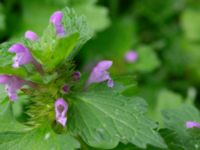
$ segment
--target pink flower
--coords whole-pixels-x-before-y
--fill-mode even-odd
[[[64,126],[66,126],[67,119],[66,114],[68,110],[68,105],[63,98],[60,98],[56,100],[55,105],[56,119],[57,122]]]
[[[57,35],[62,36],[60,37],[65,36],[64,26],[62,25],[62,21],[63,13],[60,11],[56,11],[56,13],[55,11],[51,17],[50,16],[50,21],[54,26],[56,30]]]
[[[14,101],[17,100],[18,96],[17,95],[17,90],[21,88],[25,83],[25,81],[15,76],[5,75],[0,75],[0,84],[4,84],[9,98]]]
[[[186,127],[189,128],[200,128],[200,123],[192,121],[187,121],[186,123]]]
[[[130,63],[135,62],[137,60],[138,56],[137,52],[133,51],[128,51],[125,55],[125,60]]]
[[[18,68],[23,65],[31,63],[33,59],[31,54],[28,49],[29,48],[27,48],[21,44],[15,44],[13,45],[9,48],[9,52],[14,53],[16,53],[16,55],[13,59],[13,66],[14,68]]]
[[[93,69],[87,82],[87,85],[89,85],[93,83],[99,83],[105,81],[107,81],[107,86],[109,87],[113,87],[114,85],[114,83],[110,76],[108,71],[107,71],[112,65],[112,61],[104,60],[105,61],[100,61]]]
[[[25,38],[31,40],[31,41],[35,41],[39,39],[38,38],[37,34],[32,31],[28,30],[27,32],[26,30],[25,37]]]

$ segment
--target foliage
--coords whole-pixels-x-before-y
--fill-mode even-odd
[[[0,75],[16,76],[30,83],[24,86],[17,92],[18,100],[13,102],[7,95],[8,88],[0,83],[0,149],[17,150],[25,150],[29,149],[36,150],[74,150],[78,149],[87,150],[100,150],[104,149],[123,150],[200,150],[200,128],[186,128],[186,121],[200,122],[199,109],[200,70],[199,66],[200,62],[200,3],[193,0],[169,0],[165,1],[155,0],[108,0],[5,0],[0,3],[0,42]],[[109,71],[109,75],[114,81],[114,88],[107,87],[105,82],[86,85],[89,74],[97,62],[102,60],[112,60],[113,64]],[[7,50],[15,43],[20,43],[27,47],[35,60],[41,65],[39,69],[30,63],[16,68],[12,67],[14,55]],[[68,105],[67,123],[64,127],[56,121],[55,100],[62,97]],[[57,10],[62,10],[63,15],[62,24],[66,32],[65,37],[59,37],[56,33],[55,27],[49,20],[50,15]],[[25,30],[35,31],[40,38],[36,41],[31,41],[23,37]],[[128,62],[125,56],[128,51],[133,51],[139,56],[132,62]],[[83,76],[76,82],[72,77],[73,73],[79,70]],[[69,93],[65,93],[62,88],[65,84],[70,87]]]

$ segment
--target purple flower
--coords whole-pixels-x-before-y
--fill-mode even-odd
[[[17,43],[19,44],[15,44],[13,45],[9,48],[9,52],[14,53],[16,53],[16,55],[13,59],[13,67],[16,68],[17,68],[22,65],[29,64],[31,62],[32,62],[33,59],[31,54],[28,49],[29,48],[27,48],[21,44]]]
[[[187,121],[186,123],[186,127],[189,128],[200,128],[200,123],[199,123],[192,121]]]
[[[93,69],[87,82],[87,85],[90,85],[92,83],[97,83],[105,81],[107,81],[107,86],[109,87],[113,87],[114,85],[114,83],[109,74],[107,70],[112,66],[112,61],[104,60],[105,61],[100,61]]]
[[[80,80],[81,74],[79,71],[75,71],[72,75],[73,80],[76,81]]]
[[[21,88],[25,83],[25,81],[15,76],[5,75],[0,75],[0,84],[4,84],[9,98],[14,101],[17,100],[18,96],[17,98],[17,90]]]
[[[35,41],[39,39],[38,38],[37,34],[32,31],[28,30],[27,32],[26,30],[25,37],[25,38],[31,40],[31,41]]]
[[[67,119],[66,114],[68,109],[68,105],[63,98],[60,98],[56,100],[55,105],[56,119],[57,122],[64,126],[66,126]]]
[[[50,16],[50,21],[54,26],[56,30],[57,35],[61,36],[61,37],[65,36],[64,26],[62,25],[62,21],[63,13],[60,11],[56,11],[56,13],[55,11],[51,17]]]
[[[128,51],[125,55],[125,60],[130,63],[135,62],[137,60],[138,56],[137,52],[133,51]]]

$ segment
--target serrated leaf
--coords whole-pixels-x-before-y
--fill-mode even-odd
[[[105,29],[109,24],[109,18],[107,8],[99,5],[98,5],[96,0],[58,0],[54,1],[50,0],[43,1],[37,0],[31,0],[29,1],[23,0],[18,4],[21,4],[23,14],[22,16],[22,20],[19,24],[18,30],[12,31],[16,33],[17,34],[19,34],[23,35],[25,30],[29,30],[30,29],[39,34],[40,35],[45,27],[47,26],[49,20],[49,16],[55,11],[66,6],[70,8],[72,8],[79,12],[78,13],[78,14],[86,16],[89,26],[96,31],[99,31]],[[39,9],[42,7],[43,5],[43,9]]]
[[[55,28],[51,23],[44,32],[43,36],[40,38],[39,42],[32,42],[25,40],[24,42],[26,46],[30,49],[33,55],[43,66],[46,71],[51,71],[59,65],[65,63],[66,60],[71,60],[80,48],[85,42],[91,38],[92,33],[88,27],[88,26],[84,17],[82,16],[77,16],[77,15],[74,10],[67,8],[63,9],[63,11],[64,15],[62,21],[65,28],[66,33],[66,37],[58,37],[56,34]]]
[[[47,70],[51,70],[53,69],[60,64],[64,63],[66,59],[71,52],[74,48],[78,39],[78,34],[76,33],[74,34],[73,34],[64,38],[62,38],[58,40],[53,44],[56,44],[51,46],[54,48],[48,47],[46,47],[43,52],[43,54],[41,51],[40,59],[43,63],[43,65]],[[49,63],[46,63],[47,62]]]
[[[86,18],[83,16],[78,16],[74,10],[66,7],[67,8],[63,9],[64,16],[63,17],[63,23],[67,33],[69,34],[78,33],[79,35],[79,39],[74,49],[70,55],[69,54],[68,59],[72,59],[77,53],[81,46],[84,44],[92,37],[93,33],[89,27]]]
[[[60,134],[60,135],[53,132],[50,128],[46,127],[42,127],[44,128],[39,128],[25,133],[9,132],[0,133],[0,149],[19,150],[29,150],[27,149],[36,150],[74,150],[80,148],[80,146],[79,142],[70,135],[68,134]]]
[[[162,139],[157,132],[153,130],[157,125],[142,114],[146,111],[146,103],[139,98],[135,97],[128,98],[121,95],[115,93],[108,89],[107,91],[96,91],[79,94],[71,100],[74,102],[69,116],[72,116],[69,122],[69,128],[75,133],[82,137],[85,142],[91,146],[98,148],[114,148],[121,141],[125,143],[129,142],[138,146],[145,149],[147,144],[150,144],[159,147],[166,147]]]
[[[1,121],[0,128],[0,149],[19,150],[25,150],[29,149],[34,150],[51,150],[49,149],[56,150],[75,150],[75,149],[80,147],[80,145],[78,141],[69,134],[56,134],[48,125],[42,126],[41,127],[30,130],[31,128],[24,125],[16,121],[12,114],[11,105],[9,101],[7,100],[0,104],[1,106],[3,103],[4,109],[4,113],[3,111],[0,115],[0,123]]]
[[[200,118],[198,110],[195,107],[186,105],[182,105],[177,109],[170,109],[166,110],[163,112],[165,127],[175,132],[175,136],[174,141],[173,140],[170,144],[170,146],[172,150],[176,150],[176,147],[172,146],[175,145],[181,147],[183,148],[181,149],[187,150],[191,149],[196,150],[196,149],[198,150],[200,145],[200,139],[196,139],[196,137],[189,132],[193,130],[191,129],[187,129],[186,126],[186,122],[189,121],[195,121],[199,122]],[[199,134],[199,132],[196,132],[196,134]]]

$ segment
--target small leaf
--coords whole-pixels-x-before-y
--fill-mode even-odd
[[[32,42],[25,40],[24,41],[25,45],[30,49],[35,59],[43,65],[44,69],[48,72],[52,71],[55,68],[60,64],[64,64],[67,60],[71,60],[75,55],[80,48],[85,42],[91,38],[92,34],[92,33],[88,27],[88,26],[84,17],[82,16],[77,16],[73,9],[65,8],[62,12],[64,13],[63,17],[62,22],[64,26],[66,34],[65,37],[58,37],[56,34],[55,27],[50,23],[49,25],[44,32],[43,35],[38,42]]]
[[[43,56],[44,56],[43,62],[47,62],[49,63],[44,63],[44,67],[45,66],[49,69],[47,70],[51,70],[61,63],[65,62],[66,59],[71,52],[73,50],[78,39],[78,34],[76,33],[74,34],[73,34],[64,38],[62,38],[56,41],[55,45],[53,49],[54,50],[49,49],[45,49],[44,52]]]
[[[160,61],[157,56],[153,49],[150,47],[145,45],[141,45],[143,46],[138,47],[136,51],[138,54],[138,59],[135,64],[131,64],[133,69],[135,70],[135,69],[142,72],[150,72],[154,70],[160,66]]]
[[[200,21],[200,16],[199,18],[200,13],[199,9],[193,9],[189,8],[191,9],[185,9],[185,10],[182,14],[181,18],[182,24],[183,29],[187,38],[192,41],[199,41],[200,37],[200,25],[199,27]]]

